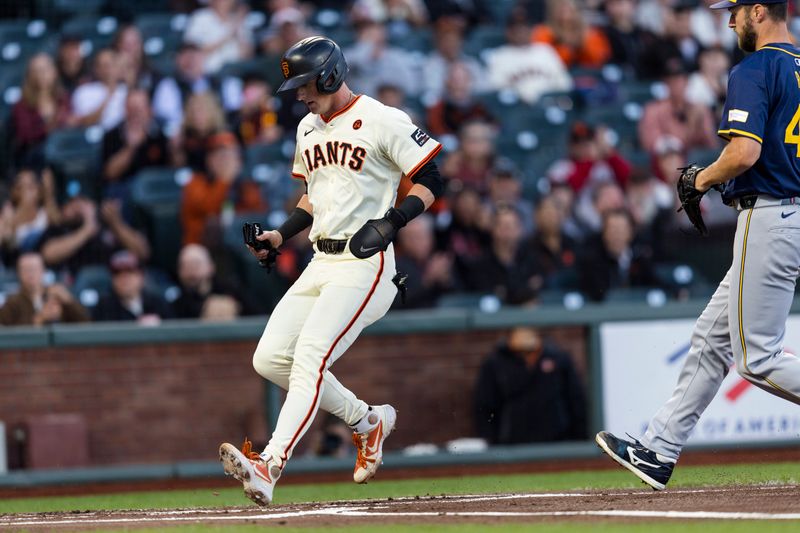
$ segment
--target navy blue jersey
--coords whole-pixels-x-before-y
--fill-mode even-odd
[[[731,70],[728,86],[728,93],[718,134],[728,140],[734,136],[744,136],[755,140],[762,144],[760,157],[751,168],[725,184],[723,199],[727,200],[753,194],[764,194],[777,198],[800,197],[800,50],[791,44],[781,43],[766,45],[747,57]]]

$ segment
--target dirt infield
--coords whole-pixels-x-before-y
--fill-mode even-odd
[[[249,524],[323,527],[374,524],[377,517],[382,524],[447,523],[490,524],[539,522],[569,520],[612,520],[625,522],[647,520],[752,520],[757,521],[800,520],[796,503],[799,486],[751,486],[698,489],[679,489],[656,492],[649,490],[446,496],[432,496],[376,500],[287,505],[264,508],[248,507],[217,509],[185,509],[150,511],[143,510],[0,515],[0,528],[31,531],[67,531],[116,528],[145,528],[182,524]]]

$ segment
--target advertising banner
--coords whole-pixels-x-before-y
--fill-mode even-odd
[[[649,420],[671,395],[688,352],[690,336],[695,320],[667,320],[606,323],[600,327],[601,345],[604,428],[622,437],[627,432],[638,438],[644,431]],[[697,444],[730,443],[753,441],[782,441],[800,438],[800,407],[763,391],[746,381],[732,368],[714,399],[700,419],[688,443]],[[784,349],[794,354],[800,347],[800,317],[792,316],[788,322]]]

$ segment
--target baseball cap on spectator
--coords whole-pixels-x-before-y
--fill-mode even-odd
[[[712,9],[726,9],[743,5],[766,4],[770,4],[785,3],[787,0],[728,0],[724,0],[713,4],[709,7]]]
[[[569,139],[570,143],[576,143],[594,139],[596,131],[594,127],[582,121],[576,121],[572,126],[570,130]]]
[[[141,270],[138,258],[132,253],[126,250],[121,250],[112,255],[109,261],[109,268],[112,274],[115,274],[125,272],[137,271]]]
[[[196,43],[188,41],[181,41],[177,48],[177,52],[180,53],[186,51],[201,51],[201,49]]]
[[[504,178],[521,179],[520,173],[517,167],[513,161],[504,157],[498,157],[491,169],[490,175],[495,178]]]
[[[676,153],[682,154],[684,151],[684,143],[678,138],[672,135],[663,135],[656,139],[654,146],[654,151],[656,155],[660,157],[666,155]]]
[[[206,141],[206,149],[210,151],[222,148],[238,147],[238,141],[234,134],[226,131],[224,132],[220,132],[213,135]]]
[[[682,60],[676,57],[672,57],[667,59],[664,65],[662,73],[662,78],[667,78],[675,76],[684,76],[688,74],[687,70]]]

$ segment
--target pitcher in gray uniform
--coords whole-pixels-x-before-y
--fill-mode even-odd
[[[693,329],[691,348],[672,396],[651,420],[641,440],[626,441],[602,430],[595,440],[608,455],[656,490],[664,489],[685,443],[734,362],[739,375],[758,387],[794,403],[800,403],[800,359],[783,351],[785,328],[800,267],[800,113],[800,49],[796,48],[787,26],[787,0],[736,0],[716,2],[710,8],[730,11],[729,27],[737,33],[740,49],[750,54],[730,72],[727,100],[718,134],[729,142],[717,160],[698,174],[694,185],[701,191],[723,184],[723,201],[739,211],[731,266]]]

